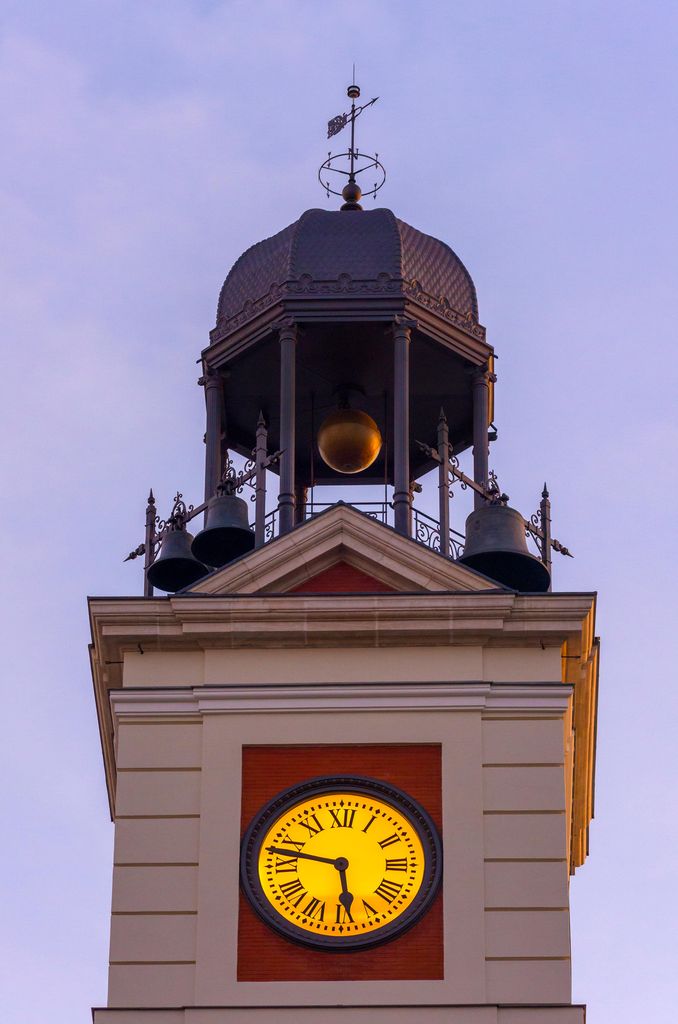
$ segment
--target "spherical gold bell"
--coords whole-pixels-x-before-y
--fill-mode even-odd
[[[368,468],[377,458],[382,446],[382,437],[376,422],[365,412],[353,409],[343,408],[332,412],[324,421],[320,427],[317,439],[319,452],[324,462],[331,468],[343,474],[356,474]]]

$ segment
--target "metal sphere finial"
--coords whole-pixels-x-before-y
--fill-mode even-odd
[[[341,208],[342,210],[355,209],[362,209],[359,204],[362,194],[360,187],[355,180],[349,180],[342,190],[342,196],[345,201]]]

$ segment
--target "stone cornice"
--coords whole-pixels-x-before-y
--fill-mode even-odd
[[[567,710],[573,687],[558,683],[498,684],[483,682],[447,683],[376,684],[366,681],[359,685],[305,685],[192,687],[184,689],[116,690],[109,695],[114,722],[140,717],[201,716],[217,713],[240,714],[288,714],[348,712],[399,712],[485,711],[494,715],[519,713],[524,716],[563,713]]]
[[[529,597],[508,593],[420,593],[357,595],[264,594],[190,595],[154,599],[90,598],[90,613],[95,649],[113,669],[125,650],[133,650],[142,644],[146,650],[201,650],[217,647],[320,647],[344,643],[348,637],[351,646],[386,647],[434,643],[454,645],[475,642],[503,646],[559,645],[581,629],[581,624],[592,608],[592,594],[544,595]]]

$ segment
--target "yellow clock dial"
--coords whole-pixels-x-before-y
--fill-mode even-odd
[[[434,893],[441,867],[436,832],[423,810],[402,792],[373,780],[347,778],[331,780],[313,780],[272,802],[250,829],[249,841],[243,852],[244,887],[257,909],[273,927],[300,941],[327,948],[359,948],[394,936],[417,918]]]

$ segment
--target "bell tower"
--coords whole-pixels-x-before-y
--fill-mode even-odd
[[[546,485],[534,516],[512,509],[488,465],[494,413],[494,353],[481,323],[473,280],[453,249],[382,209],[363,210],[361,201],[384,183],[380,160],[360,153],[355,138],[361,90],[352,82],[349,111],[330,120],[328,136],[350,130],[349,150],[326,160],[318,177],[344,201],[339,211],[313,209],[240,256],[226,277],[201,367],[206,409],[204,496],[192,506],[178,493],[165,520],[149,494],[144,539],[128,556],[144,558],[143,597],[90,599],[91,661],[115,840],[108,1001],[93,1011],[95,1024],[226,1024],[234,1022],[453,1022],[457,1024],[584,1024],[584,1007],[571,1004],[568,878],[585,861],[592,807],[599,644],[595,634],[595,594],[553,590],[551,554],[571,554],[551,533],[551,507]],[[474,495],[463,532],[450,518],[450,494],[457,488]],[[471,448],[473,471],[463,472],[458,457]]]

